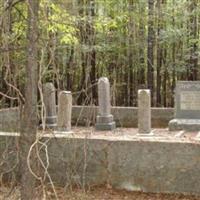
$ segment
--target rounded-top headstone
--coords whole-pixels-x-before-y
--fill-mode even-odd
[[[57,118],[56,105],[56,101],[55,88],[53,84],[53,83],[48,82],[43,85],[43,93],[44,101],[46,112],[46,126],[50,128],[56,126]]]
[[[151,94],[150,90],[144,89],[142,90],[138,90],[138,128],[139,133],[144,134],[152,133],[151,132]]]
[[[63,132],[71,131],[71,123],[72,105],[72,95],[70,91],[62,91],[59,93],[58,106],[58,120],[57,124],[58,128],[58,131],[65,131]]]
[[[110,93],[110,84],[108,78],[104,77],[101,77],[98,82],[98,99],[99,105],[98,114],[96,122],[96,129],[99,130],[111,130],[115,129],[116,125],[114,121],[113,120],[113,116],[111,113]]]
[[[110,95],[110,84],[108,78],[105,77],[101,77],[98,82],[98,92],[99,108],[99,115],[102,116],[109,116],[111,112]]]

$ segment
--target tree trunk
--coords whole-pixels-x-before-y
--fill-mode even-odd
[[[140,66],[138,70],[138,78],[139,76],[138,83],[140,88],[144,88],[145,86],[146,77],[145,76],[145,70],[146,66],[145,61],[145,50],[144,46],[146,46],[146,42],[144,42],[146,37],[145,31],[146,29],[145,30],[145,25],[142,19],[143,18],[140,18],[139,25],[139,37],[141,45],[140,44],[139,51],[139,66]],[[145,8],[144,6],[140,6],[139,12],[141,13],[145,13]]]
[[[2,34],[4,38],[2,41],[2,45],[5,50],[6,51],[2,54],[3,56],[3,63],[6,69],[5,70],[4,82],[3,83],[6,93],[11,96],[14,96],[14,92],[13,88],[10,87],[9,84],[12,84],[12,74],[11,57],[10,50],[11,46],[10,43],[11,29],[12,22],[11,21],[11,15],[12,5],[11,7],[12,0],[4,0],[4,8],[5,12],[3,13],[2,24]],[[11,108],[13,105],[13,100],[9,99],[6,100],[6,101]]]
[[[70,91],[73,89],[72,81],[72,77],[73,73],[72,75],[73,67],[74,59],[73,61],[74,57],[74,47],[71,47],[70,50],[70,54],[69,61],[66,66],[67,67],[66,78],[67,78],[66,82],[67,84],[66,88],[69,92]]]
[[[163,88],[162,86],[163,90],[163,106],[166,107],[167,105],[167,86],[168,74],[168,70],[166,64],[167,55],[167,51],[166,47],[164,47],[163,52],[163,62],[164,70],[163,68],[164,72],[164,75],[162,83],[163,81]]]
[[[87,50],[83,49],[82,50],[81,54],[82,54],[81,58],[82,72],[82,76],[78,90],[82,90],[83,89],[85,90],[96,82],[96,52],[94,48],[95,42],[95,32],[93,22],[95,15],[95,0],[88,0],[84,1],[80,1],[78,2],[79,8],[79,13],[80,17],[87,16],[87,21],[83,19],[79,25],[79,26],[81,37],[80,35],[81,44],[86,47],[87,47]],[[90,97],[92,99],[87,99],[95,103],[97,99],[97,88],[98,87],[94,86],[90,90],[86,91],[87,95],[85,93],[81,93],[77,101],[79,103],[77,104],[82,104],[86,97]]]
[[[27,53],[26,78],[25,99],[25,103],[24,108],[21,115],[21,125],[20,148],[20,162],[21,168],[20,166],[21,174],[21,200],[35,199],[35,181],[29,170],[27,163],[27,157],[30,147],[35,140],[36,136],[37,128],[37,95],[38,73],[38,62],[37,58],[38,52],[37,42],[38,38],[38,27],[37,23],[38,21],[38,17],[39,1],[37,0],[31,1],[33,0],[28,0],[27,4],[28,6],[28,25],[27,36],[28,40],[27,47]],[[32,169],[35,169],[36,163],[34,151],[31,158],[31,165]]]
[[[171,93],[171,107],[175,106],[174,105],[174,91],[176,83],[176,65],[175,67],[176,63],[176,44],[177,43],[173,42],[172,47],[172,59],[173,65],[172,74],[172,78]],[[175,11],[173,7],[173,16],[172,20],[173,28],[175,28],[175,13],[174,15]],[[173,0],[173,3],[175,3],[175,0]]]
[[[163,52],[161,41],[160,37],[160,33],[163,27],[162,22],[162,15],[161,4],[161,0],[157,0],[158,19],[157,37],[158,38],[157,43],[157,78],[156,91],[157,99],[156,97],[157,105],[157,106],[161,106],[161,77],[162,61],[162,56]]]
[[[129,19],[128,28],[127,33],[128,31],[127,40],[127,52],[128,62],[127,69],[125,73],[125,79],[127,86],[125,89],[126,89],[126,94],[127,98],[125,98],[125,105],[128,106],[133,106],[133,102],[134,86],[134,79],[133,75],[134,71],[133,61],[134,55],[134,51],[133,47],[134,43],[134,29],[135,25],[133,19],[134,4],[133,0],[129,0],[128,3],[128,13]]]
[[[94,103],[97,103],[97,88],[95,84],[97,80],[96,72],[96,52],[94,48],[95,44],[95,32],[93,23],[95,15],[95,0],[90,0],[90,11],[91,19],[92,19],[90,24],[89,25],[89,32],[90,36],[89,40],[90,46],[92,49],[90,53],[90,63],[91,67],[90,72],[90,80],[92,87],[92,98]]]
[[[154,26],[153,28],[154,24],[154,0],[148,0],[148,41],[147,58],[147,85],[149,90],[150,88],[151,92],[152,105],[154,105],[154,71]]]
[[[189,10],[191,14],[189,24],[190,45],[190,57],[188,65],[189,65],[189,74],[188,80],[197,80],[198,68],[198,52],[197,54],[198,46],[198,36],[197,38],[198,32],[198,21],[196,12],[197,6],[197,0],[190,0]]]

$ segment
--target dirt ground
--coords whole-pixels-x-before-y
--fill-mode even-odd
[[[74,189],[71,191],[66,191],[62,188],[58,188],[56,189],[57,193],[57,199],[62,200],[200,200],[200,197],[179,195],[161,194],[153,194],[137,192],[126,192],[128,191],[110,189],[103,187],[99,187],[97,188],[93,188],[88,191],[84,192],[83,190],[79,189]],[[13,189],[11,193],[7,193],[9,192],[9,190],[4,188],[0,188],[0,200],[20,200],[19,195],[19,190],[17,189]],[[44,196],[38,199],[39,200],[52,200],[56,199],[56,198],[53,192],[47,191],[45,198]]]
[[[177,195],[156,194],[148,194],[137,192],[130,192],[117,190],[101,188],[96,188],[87,193],[77,192],[76,191],[70,195],[66,195],[64,199],[77,200],[200,200],[200,197],[189,196]]]

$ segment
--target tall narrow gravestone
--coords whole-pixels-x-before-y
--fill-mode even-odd
[[[57,131],[64,132],[71,132],[71,123],[72,105],[72,95],[70,91],[62,91],[59,93],[58,104],[58,118],[57,127]]]
[[[46,112],[46,127],[49,128],[53,128],[57,126],[57,122],[56,105],[56,98],[54,85],[51,83],[45,83],[43,86],[43,93],[44,101]]]
[[[175,93],[175,118],[169,122],[169,130],[172,131],[180,130],[195,131],[199,131],[200,129],[200,81],[178,81],[176,86]]]
[[[113,119],[113,115],[111,115],[111,111],[110,96],[110,85],[109,80],[105,77],[103,77],[99,79],[98,84],[98,96],[99,108],[99,112],[96,121],[96,129],[99,130],[111,130],[115,129],[116,125]]]
[[[150,90],[139,90],[138,93],[138,130],[139,134],[150,134],[151,132],[151,94]]]

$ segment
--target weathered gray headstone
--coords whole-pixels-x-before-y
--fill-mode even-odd
[[[46,127],[49,128],[55,128],[57,125],[57,121],[56,104],[56,99],[55,88],[53,84],[54,83],[45,83],[43,86],[43,93],[44,101],[46,112]]]
[[[199,131],[200,129],[200,81],[178,81],[176,86],[175,93],[175,119],[171,120],[169,123],[169,130],[172,131],[178,130]]]
[[[72,105],[72,95],[70,91],[62,91],[59,93],[58,104],[58,115],[57,126],[57,130],[63,132],[70,132],[71,130],[71,123]]]
[[[144,89],[138,91],[138,130],[139,134],[147,134],[151,133],[151,94],[150,90],[144,90],[146,89],[142,90]]]
[[[108,79],[109,78],[103,77],[99,79],[98,84],[98,95],[99,109],[99,113],[96,120],[96,129],[99,130],[111,130],[115,129],[116,125],[113,119],[113,115],[111,115],[111,111],[110,94],[110,84]]]

